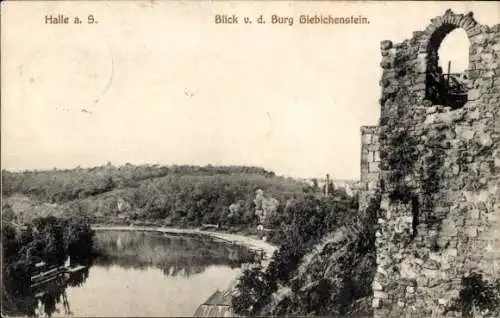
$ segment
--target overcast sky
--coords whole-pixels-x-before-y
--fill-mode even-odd
[[[330,2],[207,2],[44,2],[2,3],[2,168],[11,170],[86,167],[111,163],[119,165],[126,163],[258,165],[280,174],[297,177],[319,177],[329,173],[336,178],[359,179],[360,145],[360,125],[376,125],[379,115],[380,41],[388,39],[398,42],[411,37],[413,31],[424,30],[432,18],[451,8],[458,13],[472,11],[479,22],[490,26],[500,21],[499,2],[392,3]],[[299,14],[365,15],[370,21],[370,25],[302,25],[297,22]],[[468,45],[464,32],[459,29],[446,38],[448,50],[441,53],[442,60],[454,60],[452,72],[465,69]],[[86,20],[88,14],[93,14],[99,23],[91,25],[46,25],[44,17],[51,14],[77,15]],[[258,17],[261,13],[267,19],[273,14],[295,17],[295,25],[243,25],[242,16]],[[214,25],[214,17],[216,13],[240,15],[239,25]]]

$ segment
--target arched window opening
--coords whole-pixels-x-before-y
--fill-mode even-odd
[[[448,106],[454,109],[461,108],[467,102],[468,88],[469,48],[470,44],[465,30],[461,28],[457,28],[453,25],[443,25],[440,29],[436,31],[430,41],[428,51],[427,87],[426,92],[427,98],[434,104]]]

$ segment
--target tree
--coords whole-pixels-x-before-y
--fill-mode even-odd
[[[318,190],[319,190],[318,180],[315,178],[312,179],[313,186],[312,186],[315,191]]]
[[[260,265],[255,267],[244,271],[236,286],[238,292],[231,300],[234,311],[239,315],[248,316],[254,315],[257,311],[268,299],[272,293],[277,287],[277,285],[267,278]]]
[[[328,196],[333,195],[335,188],[332,180],[329,180],[328,183]],[[323,187],[323,193],[326,194],[326,183]]]
[[[11,206],[6,202],[2,204],[2,212],[1,210],[2,216],[1,214],[3,223],[4,222],[7,222],[14,221],[16,217],[15,213]]]
[[[89,223],[84,218],[73,220],[68,222],[65,227],[64,236],[65,249],[72,262],[79,262],[86,263],[93,255],[93,241],[95,233],[91,228]]]

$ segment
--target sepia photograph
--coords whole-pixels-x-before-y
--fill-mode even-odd
[[[500,317],[500,1],[204,1],[198,0],[34,1],[10,0],[1,2],[1,317],[317,317]]]

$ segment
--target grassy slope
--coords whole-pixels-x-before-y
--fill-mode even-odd
[[[331,233],[326,235],[320,243],[314,246],[312,250],[302,258],[301,264],[291,281],[290,287],[281,287],[273,295],[269,304],[259,313],[264,316],[271,315],[340,315],[371,316],[371,285],[375,268],[375,254],[373,249],[369,246],[370,242],[360,226],[344,226]]]
[[[379,204],[379,196],[374,196],[366,209],[362,211],[354,211],[345,207],[333,211],[333,216],[340,222],[339,226],[323,234],[319,242],[307,248],[306,254],[301,257],[298,267],[291,272],[291,277],[282,282],[278,282],[278,288],[264,302],[263,306],[257,305],[259,309],[252,315],[263,316],[338,316],[363,317],[372,316],[372,283],[376,268],[375,237],[375,220]],[[243,287],[243,292],[251,287]]]

